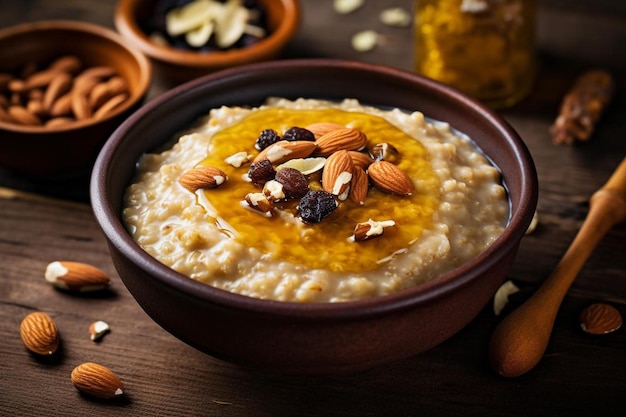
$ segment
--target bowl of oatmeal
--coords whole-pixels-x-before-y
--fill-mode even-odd
[[[486,304],[504,280],[536,207],[537,181],[533,162],[522,140],[497,114],[454,90],[414,74],[377,65],[334,60],[306,59],[256,64],[212,74],[173,89],[138,111],[112,135],[99,157],[92,175],[91,192],[94,212],[108,242],[119,276],[140,305],[158,324],[183,341],[207,353],[241,365],[281,372],[313,374],[357,371],[411,356],[440,344],[470,322]]]

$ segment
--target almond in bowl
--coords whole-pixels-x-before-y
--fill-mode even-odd
[[[258,108],[224,107],[213,109],[200,126],[182,136],[171,149],[141,157],[137,173],[124,198],[123,221],[135,241],[149,254],[180,273],[217,288],[260,299],[309,303],[352,301],[386,295],[430,281],[484,252],[504,232],[509,216],[509,202],[498,171],[469,138],[441,122],[427,120],[422,113],[369,107],[352,98],[337,102],[302,98],[293,101],[274,97]]]

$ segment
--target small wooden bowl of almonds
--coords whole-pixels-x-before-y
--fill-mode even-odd
[[[120,34],[150,57],[154,65],[155,75],[163,82],[172,86],[218,70],[277,58],[297,31],[301,14],[298,0],[185,0],[181,1],[159,0],[119,0],[115,14],[115,25]]]
[[[0,31],[0,167],[37,178],[54,179],[66,179],[88,173],[102,145],[119,124],[143,103],[151,81],[151,63],[141,52],[125,45],[121,37],[109,29],[88,23],[68,21],[44,21],[19,25]]]

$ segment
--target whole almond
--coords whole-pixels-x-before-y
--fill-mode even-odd
[[[348,196],[349,191],[353,175],[353,165],[352,160],[346,150],[341,150],[334,153],[329,157],[327,159],[322,174],[322,186],[325,191],[334,195],[338,196],[339,200],[345,200]]]
[[[82,62],[78,57],[71,55],[65,55],[67,56],[62,56],[54,60],[49,66],[49,68],[73,74],[75,74],[79,71],[82,66]]]
[[[51,69],[50,68],[37,72],[28,77],[25,81],[27,89],[39,88],[47,86],[61,71],[57,69]]]
[[[335,152],[341,150],[352,150],[356,151],[364,148],[367,138],[365,134],[359,130],[351,128],[342,127],[331,131],[321,136],[314,142],[317,146],[317,151],[314,153],[319,156],[329,156]]]
[[[60,116],[62,117],[56,117],[52,118],[47,121],[46,120],[45,126],[48,128],[55,128],[62,127],[75,122],[76,120],[70,117],[64,117]]]
[[[292,159],[305,158],[312,154],[316,149],[315,143],[311,141],[289,141],[281,140],[265,148],[257,155],[253,161],[255,163],[263,159],[267,159],[274,164],[280,164]]]
[[[42,101],[36,99],[32,99],[27,102],[26,108],[30,113],[40,118],[41,118],[47,115],[47,112]]]
[[[119,397],[124,394],[124,386],[116,375],[108,368],[99,364],[91,362],[85,362],[75,367],[71,373],[71,380],[73,384],[80,392],[96,398],[107,399]]]
[[[31,126],[37,126],[42,124],[41,119],[22,106],[13,105],[8,108],[8,113],[15,122],[22,125]]]
[[[187,171],[179,178],[179,182],[187,191],[195,192],[199,189],[209,189],[214,188],[222,184],[228,180],[227,176],[223,171],[218,168],[209,166],[198,166]]]
[[[77,120],[84,120],[92,117],[92,110],[88,102],[87,96],[76,92],[72,92],[71,97],[71,103],[70,101],[72,111]]]
[[[72,115],[72,99],[73,93],[69,92],[60,97],[53,103],[51,108],[49,111],[50,116],[54,117],[67,116]]]
[[[95,66],[86,69],[79,74],[79,77],[95,77],[103,79],[104,78],[109,78],[117,74],[116,70],[109,66]]]
[[[383,191],[394,194],[404,196],[410,196],[415,190],[414,186],[409,176],[397,166],[389,162],[383,160],[372,162],[369,167],[367,173],[374,186]]]
[[[68,261],[56,261],[49,264],[45,271],[45,280],[60,289],[78,292],[90,292],[103,290],[110,286],[110,278],[105,272],[91,265],[84,263]]]
[[[120,106],[128,99],[128,95],[124,93],[112,97],[109,99],[98,108],[93,115],[94,119],[98,120],[103,118],[110,114],[114,111]]]
[[[313,133],[316,139],[329,132],[338,129],[346,127],[339,124],[327,122],[318,122],[309,125],[305,127],[305,128]]]
[[[72,78],[69,73],[63,72],[59,72],[51,81],[45,91],[43,98],[43,105],[46,110],[50,111],[55,101],[61,96],[69,91],[72,85]]]
[[[91,90],[88,95],[89,105],[94,109],[98,108],[105,102],[112,97],[111,91],[108,86],[108,82],[100,82],[94,86]]]
[[[348,198],[356,204],[363,205],[367,196],[369,189],[369,178],[367,174],[364,169],[358,166],[354,166],[352,178]]]
[[[357,166],[362,168],[365,170],[373,161],[373,159],[368,155],[362,152],[354,151],[347,151],[350,156],[353,162],[354,166]]]
[[[41,355],[52,355],[57,351],[59,344],[59,334],[58,329],[54,321],[48,314],[41,312],[34,312],[27,315],[22,321],[20,327],[20,334],[26,348],[35,353]]]
[[[128,85],[125,79],[119,76],[112,76],[106,83],[112,95],[115,95],[128,92]]]
[[[77,94],[82,94],[88,96],[91,92],[93,88],[97,85],[102,82],[101,78],[96,76],[86,75],[80,75],[75,77],[72,89],[73,92]]]
[[[581,327],[585,332],[596,335],[605,334],[610,333],[620,328],[622,324],[622,317],[618,310],[610,305],[603,303],[593,303],[582,311],[579,317]]]

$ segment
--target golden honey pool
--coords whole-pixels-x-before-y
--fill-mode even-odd
[[[223,107],[213,109],[200,125],[183,134],[171,148],[163,152],[144,155],[139,162],[136,177],[126,191],[123,213],[124,224],[139,245],[162,263],[183,274],[208,285],[255,298],[301,302],[334,302],[363,299],[392,293],[429,281],[478,255],[503,233],[509,214],[509,202],[498,171],[469,138],[452,130],[448,124],[426,120],[422,113],[371,107],[352,99],[335,102],[303,98],[295,100],[272,98],[259,108]],[[284,152],[273,152],[270,162],[275,173],[259,182],[250,178],[251,168],[266,156],[257,143],[263,130],[275,131],[278,141],[293,127],[307,128],[315,135],[304,146],[286,146]],[[309,195],[291,198],[273,175],[287,168],[299,170],[306,179],[314,210],[321,205],[314,198],[321,191],[330,202],[330,211],[313,220],[302,214]],[[316,131],[315,125],[349,128],[362,134],[363,141],[347,141],[323,153],[325,131]],[[207,184],[192,176],[192,186],[183,181],[198,168],[209,167],[217,172]],[[384,160],[398,169],[391,172],[375,172],[373,163]],[[333,177],[331,171],[337,170],[341,153],[352,161]],[[365,181],[357,184],[357,169],[366,174]],[[343,171],[343,183],[333,183]],[[400,182],[400,191],[393,189],[394,181]],[[352,191],[360,190],[361,197],[355,197]]]

